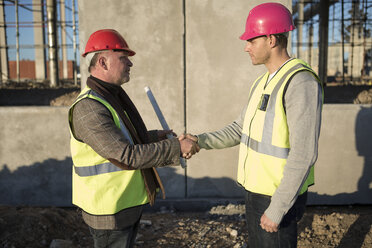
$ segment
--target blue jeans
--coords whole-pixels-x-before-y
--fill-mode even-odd
[[[246,217],[248,232],[248,244],[249,248],[287,248],[297,247],[297,223],[302,217],[304,213],[307,197],[307,192],[299,196],[294,204],[283,218],[279,226],[278,232],[268,233],[260,227],[260,221],[261,217],[270,204],[271,197],[246,191],[245,197],[246,211]]]
[[[140,218],[135,224],[124,229],[120,230],[100,230],[89,227],[91,235],[93,236],[94,244],[94,248],[130,248],[134,245],[137,233],[140,220]]]

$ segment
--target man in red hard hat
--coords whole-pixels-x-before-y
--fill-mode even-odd
[[[133,65],[129,58],[136,53],[128,47],[125,40],[116,30],[108,29],[95,31],[87,42],[83,56],[88,60],[90,76],[87,80],[87,86],[80,94],[72,105],[69,111],[69,123],[71,135],[71,151],[73,163],[73,203],[82,209],[82,215],[92,234],[95,248],[112,247],[133,247],[142,211],[143,205],[148,203],[153,204],[159,187],[164,192],[159,176],[154,168],[180,164],[180,154],[194,154],[198,149],[194,142],[186,139],[180,140],[176,138],[164,139],[172,131],[148,131],[141,117],[133,103],[121,86],[130,80],[130,69]]]
[[[268,71],[254,82],[247,97],[247,104],[240,116],[232,123],[218,131],[200,134],[195,136],[189,134],[184,136],[196,140],[201,149],[218,149],[240,145],[237,181],[245,190],[246,214],[248,233],[248,246],[260,248],[265,247],[297,247],[297,223],[302,217],[305,208],[308,187],[314,183],[314,164],[317,158],[317,151],[321,120],[322,98],[322,88],[320,80],[314,71],[304,61],[290,57],[287,51],[288,32],[295,28],[293,23],[291,14],[286,7],[278,3],[264,3],[253,8],[249,13],[246,23],[245,31],[239,38],[246,41],[245,51],[249,54],[254,65],[265,65]]]

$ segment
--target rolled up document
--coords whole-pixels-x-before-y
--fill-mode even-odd
[[[164,130],[170,130],[170,129],[159,107],[155,98],[152,93],[151,89],[147,86],[144,88],[149,99],[152,105],[161,125]],[[180,157],[180,161],[182,168],[185,168],[186,166],[186,162],[184,158]],[[173,138],[173,135],[171,134],[167,134],[167,138]]]

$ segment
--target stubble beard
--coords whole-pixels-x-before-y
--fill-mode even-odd
[[[130,77],[129,73],[125,72],[125,73],[122,77],[120,81],[121,85],[122,85],[129,82],[130,81]]]

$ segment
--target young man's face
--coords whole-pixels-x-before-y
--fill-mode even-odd
[[[252,62],[253,65],[257,65],[264,64],[269,60],[270,56],[270,40],[271,39],[266,36],[259,36],[261,37],[256,37],[249,40],[247,40],[247,43],[245,47],[245,52],[248,52],[251,58]]]

